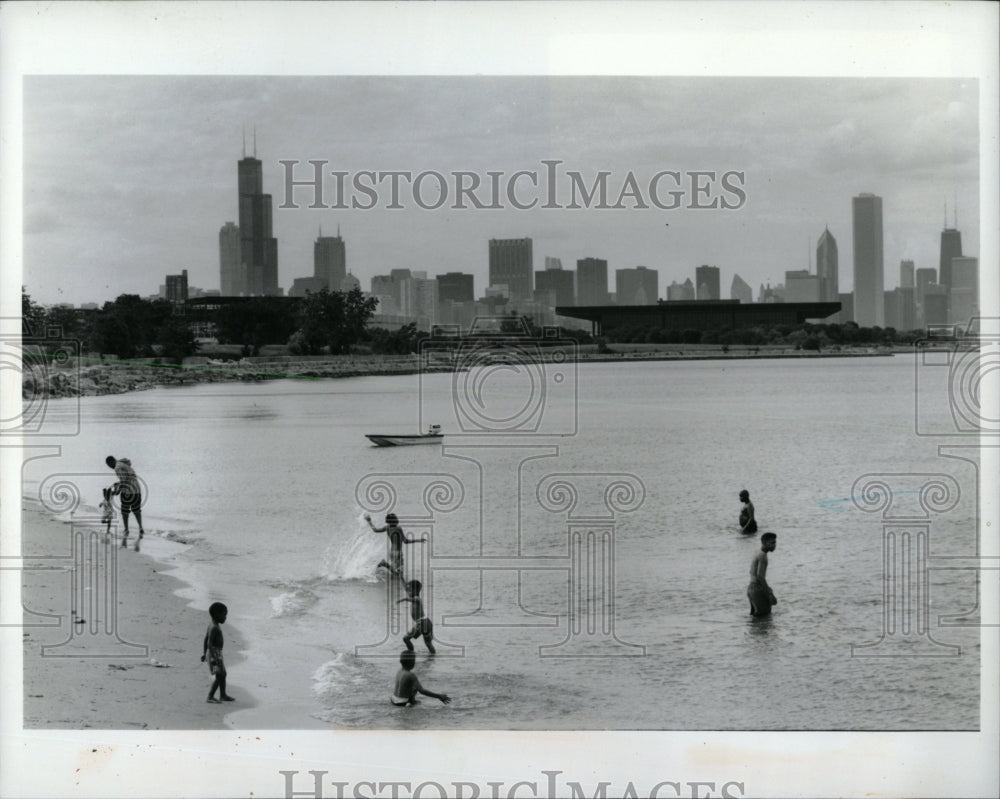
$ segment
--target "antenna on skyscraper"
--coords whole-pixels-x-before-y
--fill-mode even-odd
[[[256,140],[256,128],[254,125],[253,132],[253,156],[256,160],[257,155]]]
[[[338,221],[337,232],[337,237],[340,238],[340,225]]]
[[[945,200],[944,207],[944,221],[943,225],[944,229],[947,229],[947,203]]]
[[[245,124],[242,130],[242,156],[245,160],[246,156],[246,145]]]
[[[957,191],[956,189],[954,200],[954,227],[957,231],[958,228],[957,221]]]

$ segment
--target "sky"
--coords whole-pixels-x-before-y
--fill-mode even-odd
[[[883,197],[885,288],[898,286],[900,260],[913,260],[917,268],[937,267],[940,231],[957,220],[966,254],[979,254],[979,85],[975,78],[528,76],[344,76],[28,75],[24,79],[23,282],[33,298],[43,304],[105,302],[123,293],[154,295],[169,275],[188,269],[190,286],[219,289],[219,228],[237,220],[237,163],[246,149],[262,161],[264,191],[273,195],[273,226],[279,249],[279,285],[287,291],[295,278],[313,275],[313,243],[319,233],[344,236],[348,268],[368,291],[372,276],[396,269],[473,272],[477,297],[488,282],[488,239],[531,237],[536,271],[553,255],[569,270],[583,256],[607,259],[611,291],[615,270],[643,265],[658,270],[660,297],[672,281],[684,282],[701,263],[720,267],[723,298],[737,273],[753,287],[783,282],[786,269],[815,269],[815,245],[826,226],[838,243],[841,292],[852,289],[851,197],[866,191]],[[545,204],[546,160],[560,160],[557,205],[570,205],[568,171],[578,172],[587,187],[605,170],[612,206],[631,172],[647,208],[628,196],[619,208],[515,208],[502,191],[500,208],[455,207],[454,171],[472,172],[483,182],[476,196],[489,205],[489,172],[502,172],[501,187],[520,169],[537,176],[541,189],[519,177],[514,199]],[[360,171],[436,172],[446,177],[448,197],[440,209],[424,209],[438,198],[436,177],[425,178],[417,199],[409,182],[400,181],[399,208],[390,208],[389,181],[379,183],[374,208],[314,208],[311,187],[286,192],[284,161],[295,161],[293,180],[312,178],[311,160],[325,161],[324,172],[346,171],[348,186]],[[666,170],[681,173],[682,208],[657,209],[648,195],[652,176]],[[695,196],[688,175],[695,170],[717,174],[697,179],[709,191]],[[336,181],[325,177],[323,204],[335,205]],[[657,197],[669,205],[673,177],[661,181]],[[744,194],[724,190],[720,180],[727,171],[743,175],[729,178]],[[718,199],[738,208],[689,208]],[[353,191],[348,197],[369,205],[369,195]]]

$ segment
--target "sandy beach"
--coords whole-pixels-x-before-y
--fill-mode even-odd
[[[144,552],[118,548],[112,539],[116,557],[109,558],[102,542],[104,528],[64,523],[36,506],[26,505],[23,509],[22,546],[25,568],[22,574],[24,685],[23,727],[29,728],[153,730],[186,729],[228,729],[225,713],[253,706],[253,697],[240,681],[241,643],[238,620],[231,616],[224,629],[229,692],[239,700],[233,703],[210,704],[205,701],[212,680],[207,666],[200,661],[203,637],[209,621],[207,610],[197,610],[175,592],[184,584],[164,572],[170,568]],[[80,531],[87,553],[76,573],[85,575],[74,591],[72,579],[72,540]],[[117,586],[107,579],[109,571],[117,574]],[[146,549],[163,544],[153,541]],[[91,530],[102,531],[91,539]]]

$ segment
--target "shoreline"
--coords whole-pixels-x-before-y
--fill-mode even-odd
[[[258,382],[281,379],[329,379],[355,377],[393,376],[456,371],[452,365],[440,362],[429,365],[414,355],[292,356],[288,355],[262,356],[234,361],[215,361],[203,356],[192,356],[179,365],[154,363],[152,359],[131,362],[103,361],[94,363],[82,358],[49,368],[35,368],[22,373],[22,399],[29,401],[41,396],[51,398],[120,394],[166,386],[177,386],[224,382]],[[578,352],[574,363],[625,363],[675,361],[739,361],[789,358],[794,359],[891,357],[902,350],[896,349],[853,348],[837,350],[815,351],[790,348],[744,347],[723,351],[716,345],[693,346],[669,345],[654,349],[632,344],[615,344],[611,352]]]
[[[146,536],[143,551],[119,548],[114,534],[107,548],[90,540],[87,549],[92,558],[77,572],[86,572],[75,592],[71,584],[72,536],[82,528],[99,531],[99,540],[103,541],[103,526],[79,517],[74,527],[28,500],[23,500],[21,525],[24,568],[21,574],[25,626],[23,634],[23,727],[39,729],[78,729],[165,730],[182,729],[231,730],[227,715],[258,705],[238,667],[228,689],[238,701],[218,706],[204,701],[212,681],[207,666],[200,661],[203,634],[209,623],[207,610],[196,609],[179,593],[189,586],[170,573],[173,543]],[[244,662],[245,639],[230,621],[224,628],[226,661],[231,668]],[[100,606],[104,590],[108,590],[113,605]],[[104,573],[112,569],[117,580],[113,588]],[[74,604],[74,593],[83,599]]]

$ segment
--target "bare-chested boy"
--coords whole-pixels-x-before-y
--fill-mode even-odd
[[[412,671],[416,661],[415,652],[405,649],[400,656],[400,663],[402,667],[396,675],[394,691],[390,701],[394,705],[399,707],[418,704],[416,697],[418,693],[434,698],[439,699],[442,703],[447,704],[451,701],[449,696],[424,689],[416,675]]]
[[[402,544],[426,543],[429,538],[425,535],[420,539],[408,538],[399,524],[398,517],[393,513],[386,514],[385,525],[381,527],[374,527],[370,515],[366,513],[364,517],[373,531],[377,533],[384,532],[388,535],[390,542],[390,553],[388,562],[384,560],[380,561],[377,567],[384,567],[401,580],[404,580],[403,567]]]
[[[751,614],[756,617],[769,615],[773,605],[778,603],[766,579],[766,574],[768,563],[768,553],[774,551],[776,547],[776,535],[772,533],[764,533],[761,537],[761,550],[755,554],[751,564],[750,571],[751,577],[747,592],[751,608]]]
[[[435,655],[436,651],[433,645],[433,623],[425,614],[420,594],[422,586],[419,580],[409,580],[405,585],[408,596],[398,600],[397,604],[408,601],[411,605],[411,616],[416,625],[404,636],[403,641],[408,650],[413,651],[412,640],[423,636],[426,647],[431,655]]]

